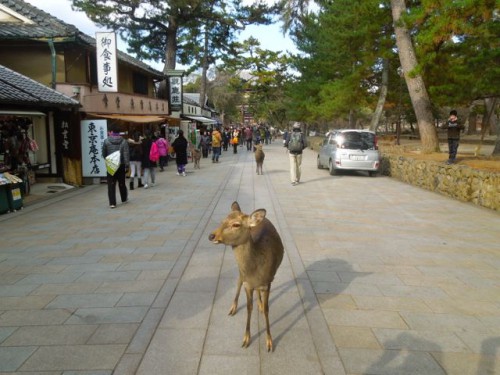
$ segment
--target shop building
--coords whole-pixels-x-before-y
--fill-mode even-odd
[[[99,44],[96,39],[81,32],[75,27],[21,0],[0,0],[0,65],[29,78],[72,99],[70,108],[44,107],[25,105],[23,111],[31,113],[33,135],[40,146],[35,164],[41,164],[35,172],[37,176],[56,178],[68,184],[79,186],[96,180],[84,179],[82,163],[82,123],[91,120],[105,120],[107,124],[117,123],[125,136],[137,131],[142,133],[146,130],[159,130],[170,125],[178,126],[181,119],[170,116],[169,101],[158,97],[158,84],[165,79],[165,75],[142,62],[118,50],[113,50],[116,60],[115,91],[102,91],[100,83],[98,53]],[[19,109],[15,103],[0,103],[0,114],[16,116]],[[25,118],[26,113],[21,113],[21,118]]]

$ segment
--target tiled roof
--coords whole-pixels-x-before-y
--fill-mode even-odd
[[[80,107],[79,102],[32,79],[22,75],[12,70],[0,65],[0,104],[33,105],[44,107]]]
[[[0,22],[0,40],[17,40],[57,38],[73,38],[95,48],[96,40],[80,31],[73,25],[67,23],[45,12],[22,0],[0,0],[0,4],[29,19],[34,22],[32,24],[22,23]],[[141,61],[123,52],[118,51],[118,59],[126,63],[144,70],[157,77],[163,77],[163,73],[154,69]]]

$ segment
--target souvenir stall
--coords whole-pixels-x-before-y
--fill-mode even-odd
[[[22,208],[22,196],[29,194],[30,186],[35,183],[34,165],[37,165],[37,161],[36,154],[39,148],[34,136],[33,121],[30,117],[26,117],[13,115],[0,115],[0,213],[12,211]]]

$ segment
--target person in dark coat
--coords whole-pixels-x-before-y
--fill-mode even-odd
[[[146,189],[155,185],[155,181],[157,162],[150,160],[150,152],[152,144],[154,140],[151,135],[151,131],[146,131],[146,137],[142,141],[142,158],[143,180],[144,188]]]
[[[108,171],[107,175],[108,195],[110,208],[115,208],[117,203],[116,200],[116,184],[118,183],[119,190],[122,203],[128,202],[128,192],[125,179],[126,171],[129,167],[130,163],[129,148],[128,142],[123,139],[115,125],[111,125],[109,135],[103,143],[102,150],[102,156],[105,158],[115,152],[120,150],[120,164],[118,169],[112,176]]]
[[[185,166],[186,166],[188,162],[187,157],[188,146],[188,142],[184,136],[183,130],[179,130],[177,137],[172,144],[176,154],[177,174],[178,175],[186,176],[185,170]]]

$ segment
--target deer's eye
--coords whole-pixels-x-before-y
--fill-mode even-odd
[[[241,227],[241,224],[239,223],[233,223],[232,226],[233,228],[237,229]]]

